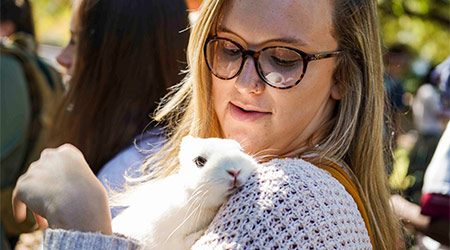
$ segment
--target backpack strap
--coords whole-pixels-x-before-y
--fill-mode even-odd
[[[331,161],[327,160],[323,160],[318,164],[313,164],[318,167],[328,172],[343,185],[346,190],[353,198],[358,208],[365,223],[371,242],[372,246],[374,246],[374,241],[372,232],[369,219],[368,218],[367,213],[360,196],[358,190],[356,186],[348,174],[340,167],[335,163]],[[305,160],[309,162],[309,159],[303,159]]]

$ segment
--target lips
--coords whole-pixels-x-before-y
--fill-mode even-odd
[[[252,108],[249,108],[241,106],[236,105],[232,103],[229,104],[230,111],[232,118],[238,121],[250,122],[254,121],[271,114],[270,112],[259,111],[257,110],[252,110]]]

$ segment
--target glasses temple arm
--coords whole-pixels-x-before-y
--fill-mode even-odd
[[[310,60],[319,60],[323,59],[337,56],[343,52],[341,51],[333,51],[335,52],[330,52],[322,53],[312,54],[310,58],[312,59]]]

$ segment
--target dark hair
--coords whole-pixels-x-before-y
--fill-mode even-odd
[[[32,14],[32,10],[31,5],[28,0],[1,0],[0,11],[0,18],[1,22],[10,21],[14,23],[16,27],[16,32],[24,32],[29,34],[35,36],[34,24]]]
[[[82,0],[76,14],[79,39],[76,50],[76,57],[69,92],[54,120],[55,126],[49,139],[53,141],[50,146],[56,146],[68,142],[73,144],[83,152],[92,170],[97,173],[105,163],[126,146],[130,144],[135,136],[141,133],[151,120],[149,116],[155,109],[159,100],[167,93],[167,88],[181,80],[180,70],[186,66],[181,63],[186,61],[185,50],[188,39],[188,32],[180,32],[188,27],[188,17],[184,0],[135,0],[131,1],[115,0]]]

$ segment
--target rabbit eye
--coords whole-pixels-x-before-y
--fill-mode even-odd
[[[197,166],[198,167],[202,167],[206,164],[207,160],[207,159],[201,156],[199,156],[195,158],[194,157],[193,161]]]

